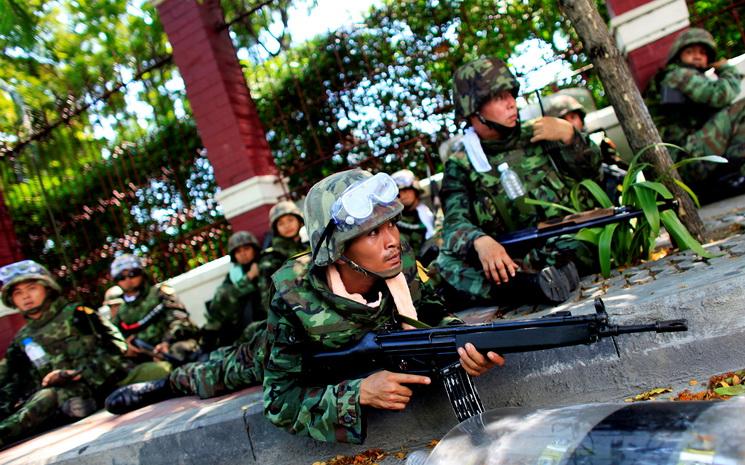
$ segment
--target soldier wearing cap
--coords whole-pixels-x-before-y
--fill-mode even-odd
[[[257,238],[251,233],[247,231],[237,231],[230,236],[228,242],[228,248],[231,260],[231,268],[224,280],[217,289],[207,309],[206,319],[201,346],[203,351],[208,352],[218,347],[231,345],[238,340],[244,329],[252,322],[266,319],[266,311],[261,302],[260,279],[260,272],[258,262],[260,247]]]
[[[265,332],[259,332],[253,342],[225,349],[220,358],[178,368],[160,386],[152,383],[120,389],[109,397],[106,408],[121,413],[176,393],[209,397],[264,381],[264,415],[273,423],[295,434],[306,435],[318,440],[360,443],[365,439],[364,410],[369,407],[392,410],[404,410],[412,395],[410,384],[430,384],[428,377],[380,371],[361,379],[346,380],[338,384],[308,385],[301,372],[304,356],[312,351],[329,350],[358,341],[366,332],[387,328],[409,328],[426,324],[456,324],[461,322],[446,313],[444,305],[428,282],[426,274],[418,267],[411,251],[401,243],[395,220],[404,207],[397,200],[398,189],[390,176],[380,173],[374,176],[362,170],[350,170],[329,176],[310,189],[305,204],[312,252],[291,259],[273,275],[274,292]],[[462,365],[469,374],[476,376],[504,362],[500,356],[491,352],[484,356],[471,345],[460,349]]]
[[[71,421],[88,416],[96,410],[105,396],[125,374],[123,354],[127,346],[118,331],[92,309],[66,300],[61,294],[61,287],[44,267],[29,259],[0,268],[1,293],[4,304],[21,312],[27,323],[16,335],[0,365],[0,448],[17,440],[58,425],[58,420]]]
[[[567,121],[553,117],[544,117],[522,124],[519,117],[515,99],[520,85],[501,59],[481,58],[461,66],[454,74],[453,95],[457,118],[468,126],[461,141],[453,146],[454,152],[446,161],[441,193],[445,214],[443,229],[444,243],[437,260],[437,276],[454,288],[459,300],[471,305],[500,303],[510,301],[524,303],[539,301],[557,303],[566,300],[578,283],[576,264],[585,270],[594,268],[593,253],[586,245],[568,238],[562,238],[545,247],[533,250],[525,257],[512,257],[495,238],[503,233],[535,226],[540,220],[564,214],[556,208],[532,205],[524,201],[526,197],[553,203],[568,203],[571,187],[583,178],[599,179],[600,155],[597,149]],[[519,176],[527,195],[510,201],[502,185],[497,167],[505,163]]]
[[[123,254],[112,261],[110,272],[115,283],[122,288],[124,302],[112,321],[127,339],[129,346],[127,356],[138,361],[146,361],[148,357],[131,342],[138,339],[154,347],[156,353],[168,353],[183,359],[197,351],[198,345],[196,340],[198,330],[188,317],[185,308],[170,285],[166,284],[151,285],[142,265],[141,259],[135,255]]]
[[[291,201],[282,201],[270,208],[269,217],[273,235],[271,245],[262,251],[259,265],[261,276],[262,305],[268,309],[271,298],[271,277],[289,258],[308,250],[308,244],[302,240],[300,232],[304,224],[304,218],[299,208]]]
[[[104,299],[101,306],[98,310],[99,314],[109,319],[115,317],[118,312],[120,306],[124,303],[123,297],[123,292],[120,287],[115,285],[106,290],[104,294]]]
[[[745,101],[733,102],[740,92],[742,76],[734,66],[729,65],[727,59],[716,60],[717,48],[712,35],[704,29],[691,28],[681,33],[671,47],[665,67],[656,74],[645,93],[647,105],[664,142],[675,144],[683,148],[685,153],[671,149],[671,156],[677,161],[687,158],[714,155],[725,157],[730,162],[724,165],[697,161],[681,166],[679,171],[684,181],[707,200],[711,200],[739,193],[745,189]],[[705,70],[712,67],[715,79],[705,75]]]
[[[391,176],[395,181],[399,190],[399,200],[404,207],[397,224],[401,237],[414,251],[418,260],[422,261],[425,266],[436,257],[437,247],[434,243],[436,233],[435,216],[431,209],[421,201],[420,197],[422,193],[420,183],[412,171],[406,169],[395,172]],[[434,246],[434,254],[428,253]],[[421,259],[426,256],[426,261]]]

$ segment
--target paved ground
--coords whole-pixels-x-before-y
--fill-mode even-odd
[[[539,407],[601,401],[622,402],[624,398],[654,387],[669,386],[677,392],[696,379],[703,384],[711,374],[745,367],[745,236],[738,234],[706,246],[721,255],[706,261],[687,253],[675,254],[655,262],[614,273],[609,279],[586,277],[573,299],[553,311],[567,309],[576,314],[592,311],[592,298],[602,296],[613,320],[618,323],[647,322],[658,319],[687,318],[690,329],[687,333],[617,336],[618,353],[612,341],[606,339],[599,344],[508,356],[507,365],[476,381],[487,409],[505,406]],[[176,399],[118,417],[103,412],[0,453],[0,463],[13,465],[50,464],[236,464],[255,463],[310,464],[340,455],[352,455],[369,448],[381,448],[389,452],[422,448],[430,441],[443,435],[456,423],[444,395],[436,385],[417,391],[413,403],[405,413],[371,412],[368,418],[368,438],[364,446],[331,445],[289,435],[268,424],[261,415],[261,398],[256,388],[204,402],[193,398]],[[710,228],[731,233],[745,229],[745,197],[706,207],[701,214]],[[465,315],[472,321],[487,321],[494,318],[494,309],[481,309]],[[528,312],[546,313],[551,310],[522,307],[507,315],[514,318]],[[378,463],[401,463],[392,454]]]

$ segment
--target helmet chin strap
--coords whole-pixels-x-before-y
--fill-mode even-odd
[[[511,127],[505,126],[494,121],[489,120],[483,117],[480,112],[476,112],[475,115],[480,122],[489,128],[500,133],[504,138],[508,138],[520,130],[521,123],[519,119],[516,122],[515,126]]]
[[[379,279],[386,280],[391,278],[401,273],[402,269],[402,264],[400,264],[394,268],[381,272],[374,272],[363,267],[356,263],[352,260],[346,256],[342,254],[339,258],[343,261],[353,270],[365,276],[378,278]]]

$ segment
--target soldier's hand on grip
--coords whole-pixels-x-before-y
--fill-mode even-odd
[[[468,374],[472,376],[480,376],[495,366],[503,366],[505,362],[504,358],[494,352],[490,351],[485,356],[479,352],[473,344],[468,343],[463,347],[459,347],[458,352],[460,356],[460,363]]]
[[[360,404],[370,406],[375,408],[393,410],[404,410],[412,395],[412,391],[403,384],[431,384],[431,379],[425,376],[397,373],[383,370],[372,374],[362,380],[360,388]]]
[[[486,235],[478,238],[474,241],[474,247],[478,255],[487,278],[497,284],[508,282],[510,277],[514,277],[519,267],[511,258],[504,247],[491,237]]]

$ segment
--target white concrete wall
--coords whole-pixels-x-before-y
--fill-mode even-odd
[[[169,279],[166,282],[174,288],[182,301],[185,305],[194,323],[201,327],[205,324],[206,303],[211,300],[216,289],[224,279],[230,268],[230,256],[225,256],[198,267],[178,276]]]

